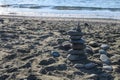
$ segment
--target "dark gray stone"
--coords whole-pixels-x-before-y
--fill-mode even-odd
[[[92,49],[91,47],[86,47],[85,50],[86,53],[89,54],[94,54],[95,53]]]
[[[90,46],[95,47],[99,47],[98,43],[94,41],[90,41],[89,44]]]
[[[83,44],[85,43],[85,40],[81,38],[82,39],[76,40],[71,40],[70,42],[72,43]]]
[[[69,30],[68,33],[68,35],[73,36],[82,36],[84,34],[81,32],[79,32],[75,30]]]
[[[80,55],[81,54],[85,54],[85,51],[83,50],[76,50],[70,49],[68,53],[71,54]]]
[[[82,64],[77,63],[77,64],[74,65],[74,67],[80,69],[80,68],[84,68],[85,66]]]
[[[54,57],[59,57],[60,56],[59,52],[53,51],[52,50],[51,55]]]
[[[95,65],[97,64],[90,62],[92,63],[85,64],[85,68],[88,69],[92,69],[97,66]]]
[[[70,36],[70,39],[74,40],[78,40],[82,38],[82,34],[81,36]]]
[[[107,55],[107,52],[105,50],[101,49],[99,51],[100,54],[104,54]]]

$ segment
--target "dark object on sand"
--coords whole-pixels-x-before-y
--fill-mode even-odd
[[[87,58],[85,54],[85,49],[86,47],[84,39],[82,39],[83,33],[81,32],[81,28],[79,22],[77,27],[78,28],[76,28],[72,30],[68,31],[68,35],[70,35],[70,41],[72,44],[72,48],[68,53],[70,54],[66,57],[71,61],[78,61],[84,59],[86,59]],[[73,52],[74,52],[74,53],[73,54]]]

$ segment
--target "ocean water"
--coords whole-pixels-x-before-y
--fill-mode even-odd
[[[29,16],[33,16],[50,17],[48,16],[55,17],[68,17],[85,18],[105,18],[120,19],[120,0],[0,0],[0,15],[18,15]]]

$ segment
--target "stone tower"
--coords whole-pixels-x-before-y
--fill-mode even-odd
[[[81,28],[78,22],[78,26],[74,29],[68,31],[68,35],[70,36],[70,41],[72,45],[72,49],[70,50],[69,50],[67,58],[71,61],[78,61],[84,59],[88,58],[87,57],[85,53],[85,47],[86,49],[85,40],[82,39],[83,34],[81,30]]]

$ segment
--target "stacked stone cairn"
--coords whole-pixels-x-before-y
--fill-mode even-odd
[[[73,29],[68,31],[68,35],[70,36],[70,41],[72,45],[72,49],[69,50],[67,58],[71,61],[79,61],[83,59],[86,59],[87,58],[85,53],[85,49],[86,47],[85,42],[82,38],[83,34],[80,27],[79,22],[77,28]]]

